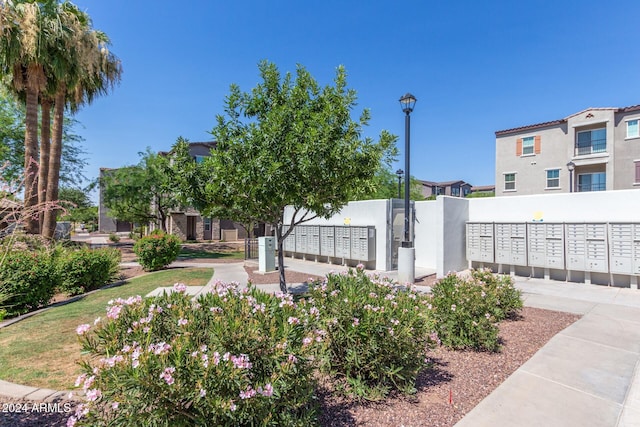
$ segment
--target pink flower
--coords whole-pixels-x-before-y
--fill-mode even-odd
[[[119,406],[119,403],[117,402],[113,402],[111,406],[113,410],[117,410]]]
[[[188,324],[188,320],[182,318],[178,320],[178,326],[184,326]]]
[[[77,422],[77,418],[74,416],[72,416],[68,418],[66,425],[68,427],[73,427],[75,426]]]
[[[271,384],[269,383],[267,383],[263,389],[260,387],[258,387],[258,393],[266,397],[269,397],[273,395],[273,388]]]
[[[183,283],[177,283],[173,285],[173,290],[177,292],[182,293],[186,292],[187,288],[187,286]]]
[[[365,269],[363,268],[365,267],[362,263],[358,263],[360,264],[357,264],[356,269],[360,271]]]
[[[109,308],[107,312],[107,317],[110,319],[115,320],[118,318],[122,308],[120,305],[114,305]]]
[[[292,325],[296,325],[300,323],[300,320],[296,317],[289,317],[288,319],[288,323]]]
[[[204,389],[200,389],[199,393],[200,397],[204,398],[206,395],[206,390]]]
[[[303,347],[305,347],[307,346],[313,342],[313,339],[309,337],[305,337],[302,342],[303,342]]]
[[[78,335],[82,335],[87,332],[90,328],[90,325],[88,324],[81,324],[76,328],[76,332]]]
[[[451,309],[453,311],[455,311],[457,306],[455,305],[457,304],[452,304]]]
[[[354,316],[352,326],[354,326],[354,327],[359,325],[359,319],[355,317]]]
[[[102,395],[100,390],[98,389],[89,389],[86,393],[86,397],[88,401],[95,401],[101,397]]]
[[[233,400],[230,404],[230,411],[234,412],[237,408],[237,407],[233,402]]]
[[[256,395],[256,390],[252,389],[251,386],[248,386],[246,390],[240,392],[239,397],[242,399],[248,399]]]
[[[164,379],[167,384],[170,385],[174,384],[174,379],[172,375],[175,371],[175,367],[166,367],[164,371],[160,376],[161,379]]]
[[[86,378],[86,374],[80,374],[82,375],[78,376],[74,384],[75,387],[77,387],[82,383],[84,382]]]
[[[293,364],[295,364],[297,361],[298,360],[296,356],[292,354],[291,353],[288,357],[288,361],[292,363]]]

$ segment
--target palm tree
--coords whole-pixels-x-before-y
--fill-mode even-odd
[[[73,35],[59,44],[65,48],[59,53],[61,59],[57,64],[62,66],[48,70],[56,83],[53,128],[50,150],[46,192],[46,202],[50,207],[45,210],[42,231],[43,236],[52,238],[55,230],[57,211],[52,208],[58,197],[59,180],[62,145],[64,111],[67,104],[73,113],[83,105],[90,103],[99,95],[106,94],[120,79],[122,71],[120,60],[108,50],[109,40],[104,33],[92,29],[89,17],[69,2],[65,2],[60,5],[65,13],[59,15],[68,21],[67,28],[73,28]]]
[[[45,81],[43,52],[47,51],[44,45],[48,39],[43,33],[42,16],[39,4],[35,2],[0,0],[0,70],[4,76],[10,76],[12,89],[16,92],[24,94],[26,102],[25,139],[24,192],[25,227],[27,232],[38,233],[38,220],[33,216],[38,204],[37,182],[38,170],[38,94],[44,87]]]

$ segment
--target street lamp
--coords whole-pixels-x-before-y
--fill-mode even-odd
[[[409,212],[410,208],[410,147],[410,114],[413,110],[417,99],[412,95],[408,93],[400,98],[402,110],[405,114],[405,168],[404,172],[405,176],[404,215],[404,239],[401,245],[398,249],[398,281],[401,283],[415,283],[415,249],[410,234]]]
[[[405,176],[408,178],[405,178],[404,219],[404,240],[401,246],[409,248],[413,247],[410,237],[409,217],[410,203],[409,197],[410,189],[410,114],[413,110],[417,99],[409,93],[408,93],[401,97],[399,101],[405,114]]]
[[[401,182],[402,176],[404,173],[405,172],[401,169],[399,169],[395,172],[398,178],[398,199],[402,198],[401,197]]]
[[[569,186],[570,192],[573,192],[573,174],[575,167],[575,163],[571,161],[565,166],[567,166],[569,173]]]

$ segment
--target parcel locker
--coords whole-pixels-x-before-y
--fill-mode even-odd
[[[320,255],[325,256],[331,257],[335,257],[335,226],[322,226],[320,229]]]
[[[336,226],[334,231],[335,233],[335,257],[349,259],[351,255],[351,236],[349,227],[340,226]]]

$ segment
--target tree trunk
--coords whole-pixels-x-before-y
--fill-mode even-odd
[[[285,274],[284,255],[282,233],[282,224],[276,224],[277,245],[278,249],[278,257],[279,279],[280,289],[283,293],[287,293],[286,279]]]
[[[41,102],[41,129],[40,152],[40,156],[38,182],[38,202],[41,208],[46,207],[46,195],[48,175],[49,166],[50,148],[51,114],[51,101],[48,97],[44,97]],[[43,228],[44,214],[42,208],[39,213],[39,221],[41,229]]]
[[[56,93],[54,105],[53,129],[50,150],[49,166],[47,183],[46,200],[49,206],[45,211],[43,226],[43,235],[47,238],[53,238],[56,226],[57,209],[54,209],[52,205],[58,201],[60,167],[62,148],[63,125],[66,89],[66,85],[62,82]]]
[[[26,233],[35,234],[39,233],[38,208],[38,195],[37,188],[38,166],[38,91],[35,84],[27,84],[26,91],[26,109],[25,132],[24,194],[24,208],[23,213]],[[33,77],[29,74],[29,79]]]

